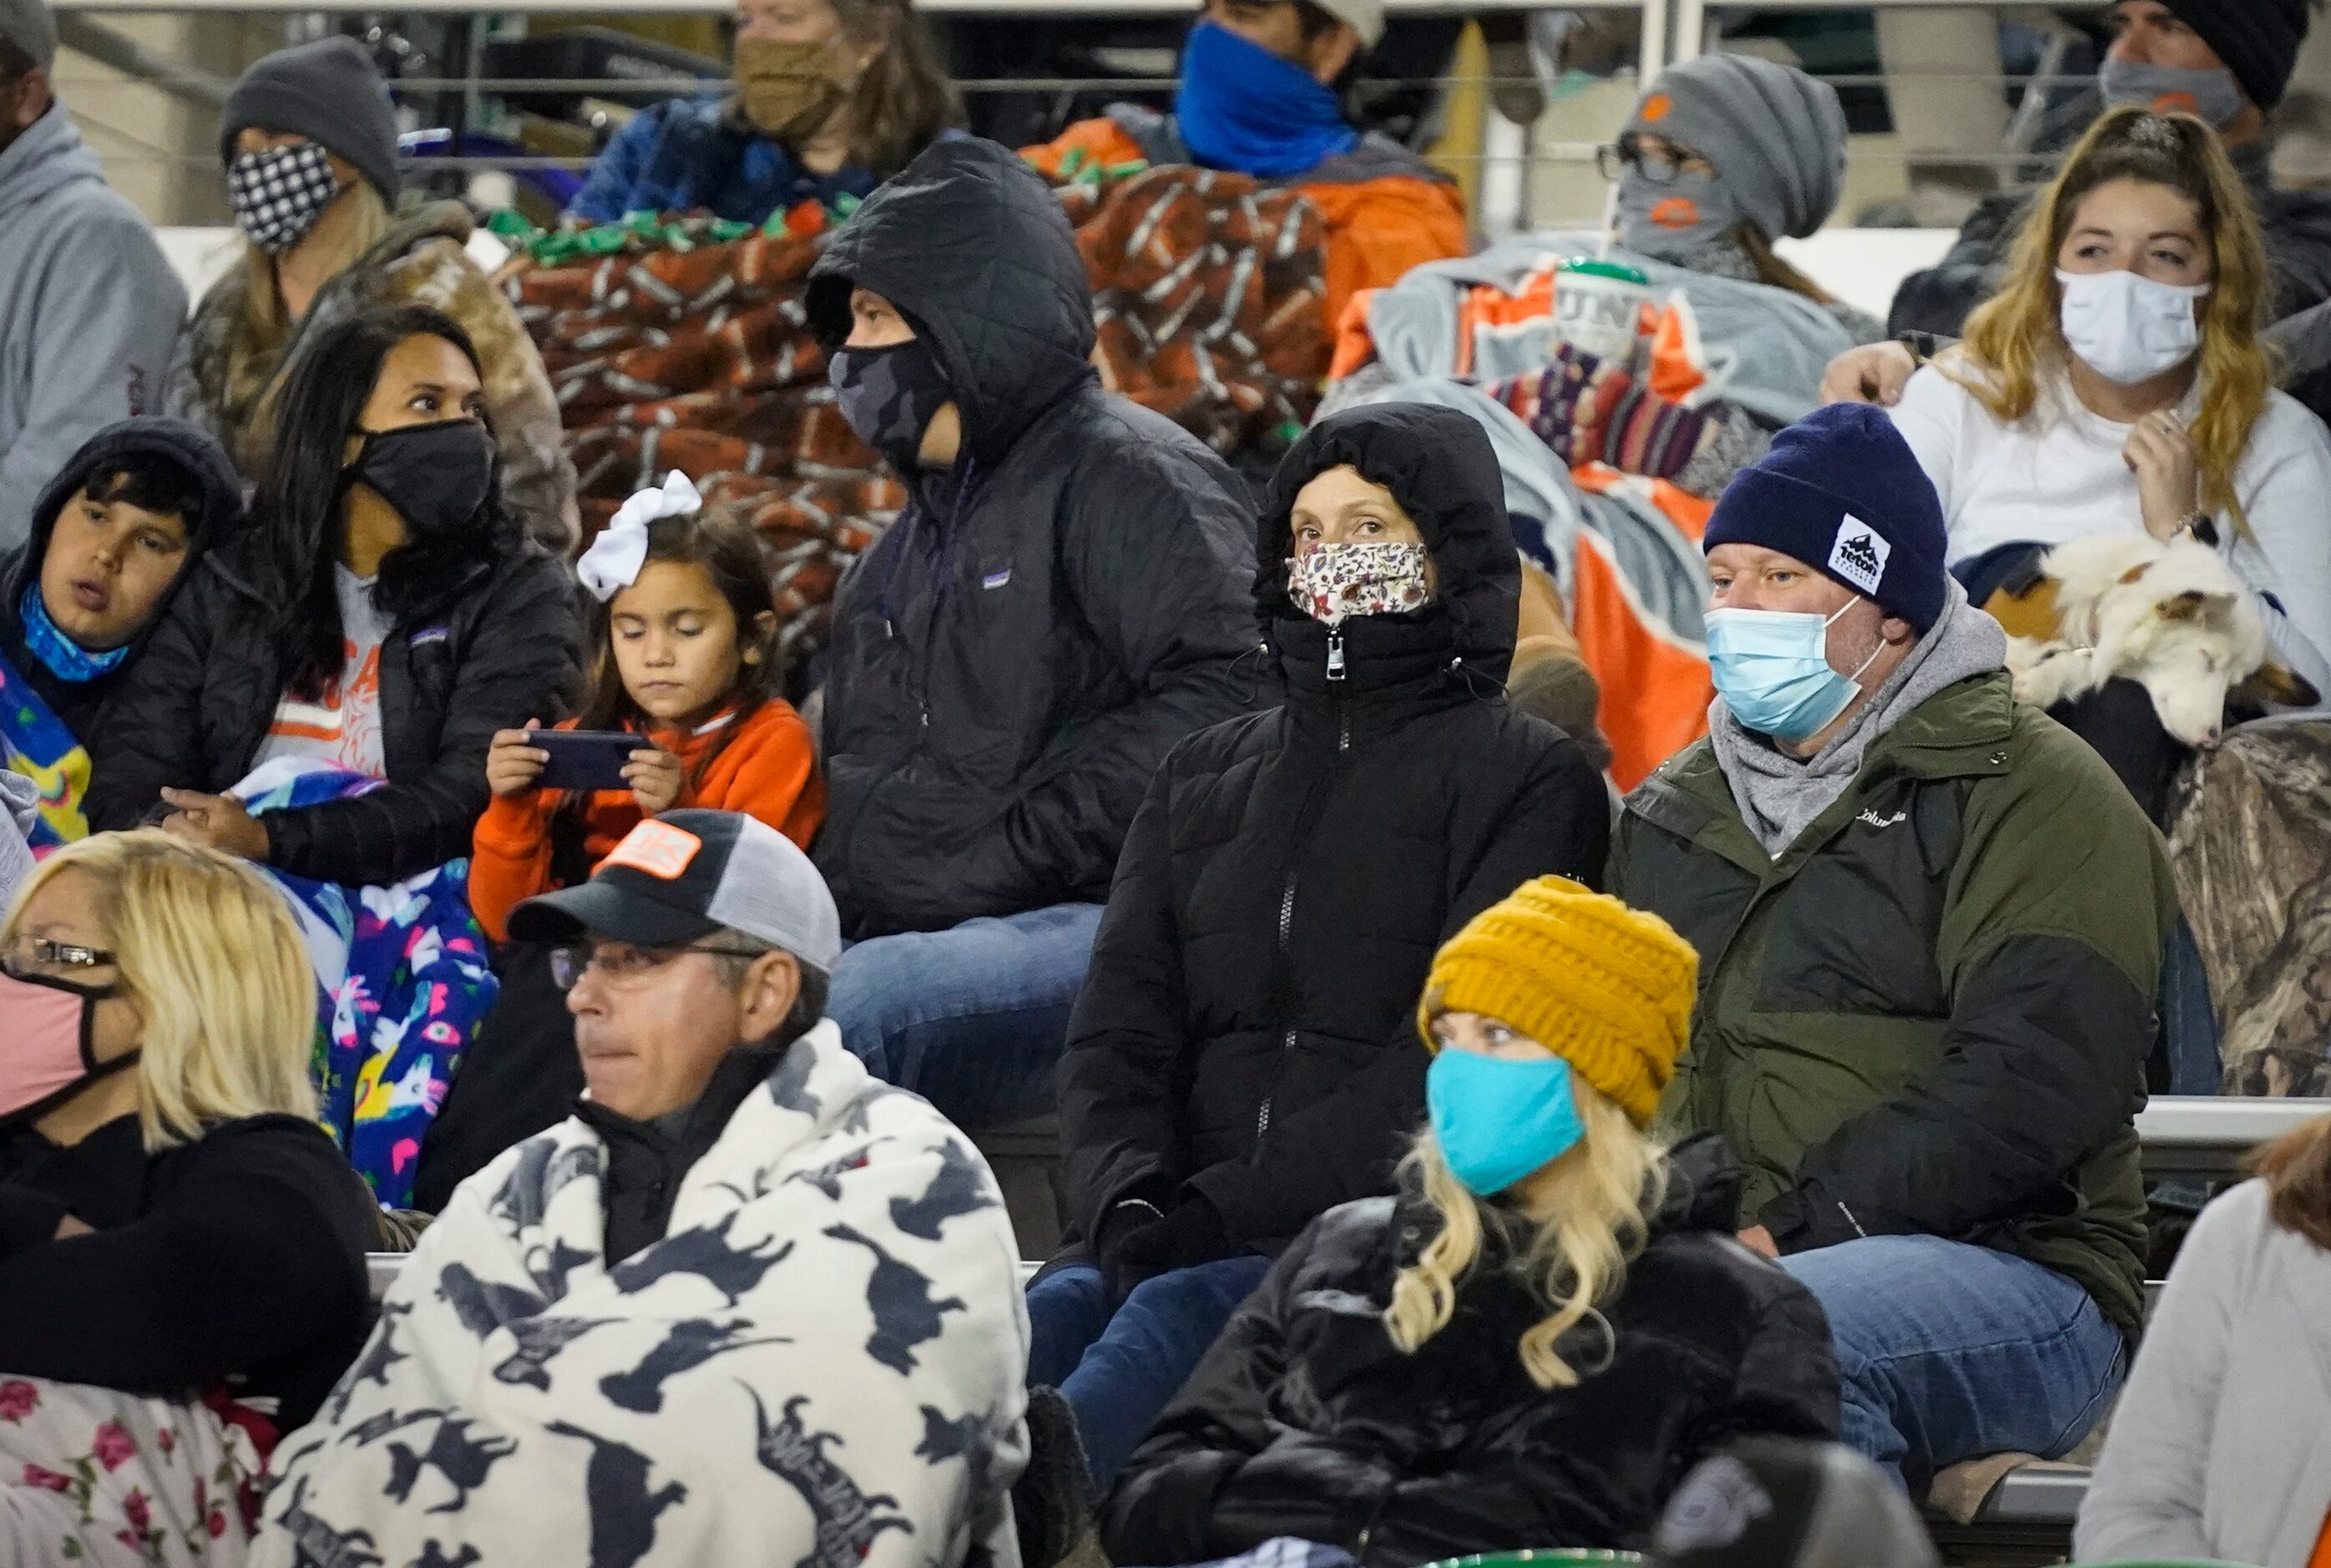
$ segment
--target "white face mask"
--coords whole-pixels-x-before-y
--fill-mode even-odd
[[[2055,274],[2061,289],[2060,328],[2067,345],[2077,356],[2106,379],[2125,386],[2138,384],[2172,370],[2193,356],[2201,339],[2193,303],[2212,293],[2211,284],[2183,287],[2158,282],[2125,269],[2087,275],[2059,271]]]

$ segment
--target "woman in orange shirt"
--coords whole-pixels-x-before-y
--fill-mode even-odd
[[[499,732],[485,761],[491,802],[475,829],[470,879],[471,905],[487,936],[506,945],[508,914],[522,899],[582,880],[641,819],[680,807],[727,810],[756,816],[805,848],[823,815],[824,791],[808,725],[785,698],[774,591],[759,536],[739,519],[701,503],[689,480],[675,471],[662,489],[635,494],[577,564],[577,575],[597,600],[594,691],[584,713],[557,728],[633,731],[641,739],[622,772],[627,788],[574,793],[539,787],[549,753],[536,742],[537,727]],[[424,1208],[440,1207],[456,1183],[505,1148],[564,1117],[582,1086],[563,998],[548,982],[547,952],[505,945],[499,956],[504,995],[484,1024],[423,1149],[415,1198]]]

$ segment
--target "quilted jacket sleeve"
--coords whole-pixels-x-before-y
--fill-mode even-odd
[[[482,766],[493,733],[563,712],[580,667],[580,632],[573,589],[562,565],[538,555],[504,569],[490,585],[451,691],[435,757],[424,770],[360,796],[268,816],[271,864],[299,876],[357,885],[396,881],[470,852],[473,830],[490,798]]]
[[[1263,1240],[1292,1234],[1313,1218],[1339,1203],[1386,1191],[1392,1167],[1424,1116],[1424,1077],[1429,1058],[1410,1018],[1404,1017],[1375,1062],[1336,1092],[1275,1125],[1258,1160],[1219,1163],[1190,1181],[1213,1205],[1234,1240]],[[1574,744],[1565,742],[1544,752],[1503,817],[1503,828],[1453,891],[1441,935],[1444,942],[1474,917],[1535,877],[1556,873],[1599,888],[1608,851],[1611,813],[1604,786]]]
[[[1060,1067],[1058,1098],[1071,1221],[1080,1235],[1094,1238],[1101,1218],[1118,1202],[1138,1196],[1163,1207],[1178,1178],[1175,1110],[1186,1098],[1186,1000],[1171,873],[1170,827],[1173,759],[1169,758],[1153,782],[1127,840]]]
[[[84,808],[92,832],[128,830],[160,819],[162,787],[214,787],[203,754],[203,701],[214,629],[225,611],[217,602],[225,592],[216,574],[205,566],[173,599],[122,684],[107,702],[93,735],[86,738],[91,759],[91,780]]]

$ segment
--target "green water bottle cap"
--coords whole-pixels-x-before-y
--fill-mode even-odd
[[[1587,257],[1580,256],[1565,259],[1558,264],[1557,272],[1591,276],[1649,288],[1650,280],[1647,275],[1635,268],[1620,263]]]

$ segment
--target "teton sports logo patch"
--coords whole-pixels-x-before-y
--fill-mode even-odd
[[[1842,516],[1828,565],[1830,570],[1868,594],[1876,594],[1890,553],[1890,545],[1865,522],[1849,513]]]

